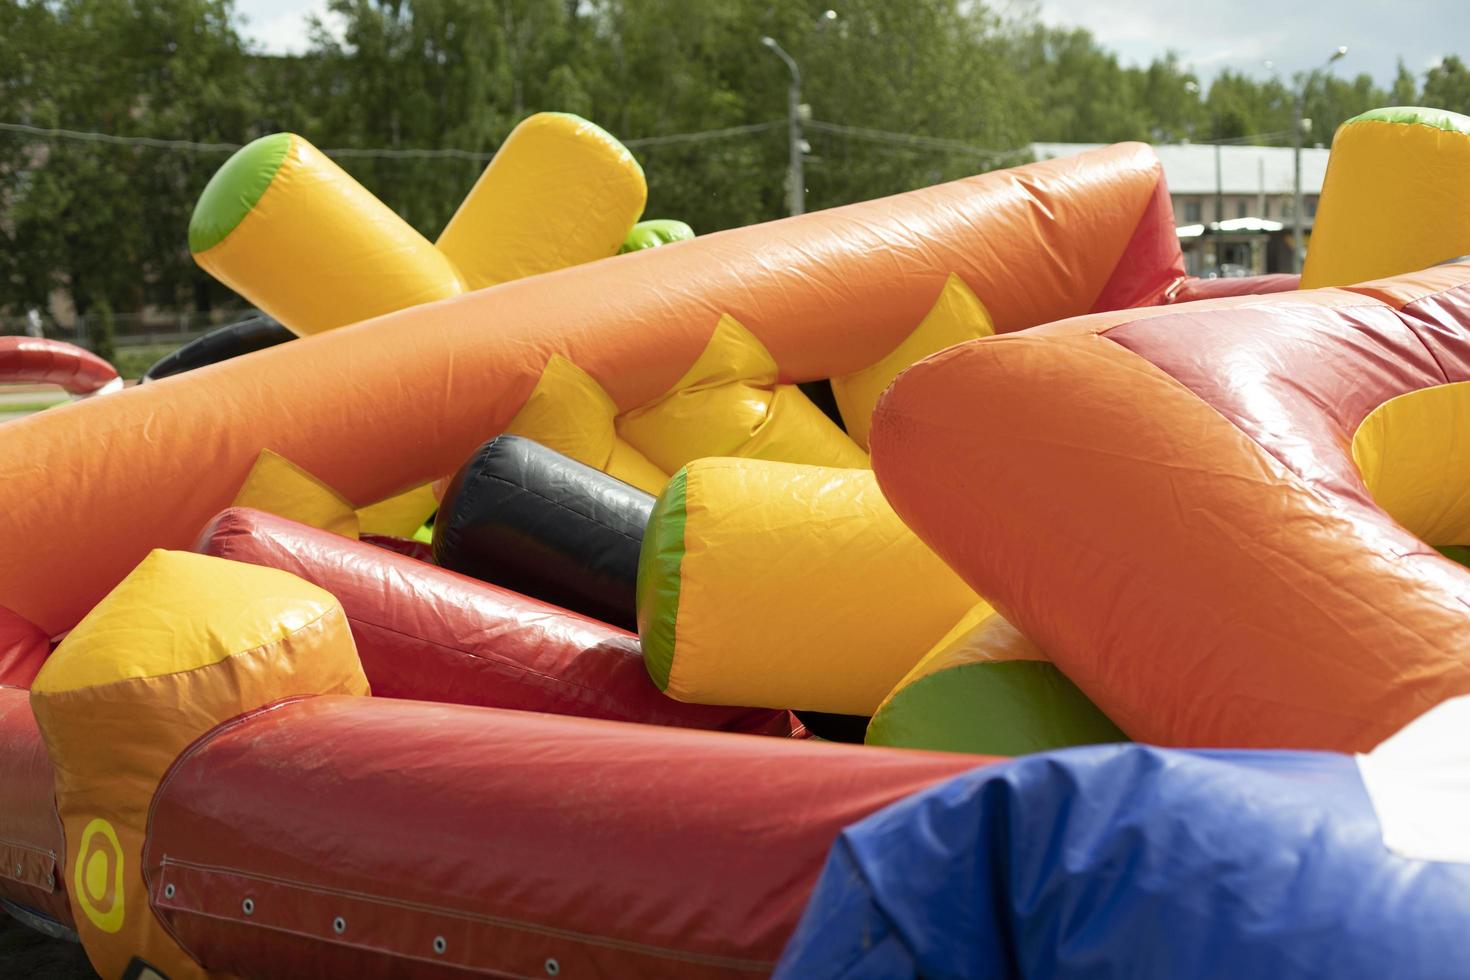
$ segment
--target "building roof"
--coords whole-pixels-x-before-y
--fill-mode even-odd
[[[1224,194],[1291,194],[1294,182],[1293,151],[1290,147],[1220,146],[1220,191]],[[1208,144],[1164,144],[1153,147],[1163,165],[1169,190],[1174,194],[1214,194],[1216,190],[1216,147]],[[1302,153],[1302,188],[1304,194],[1320,194],[1330,150],[1323,148],[1303,148]],[[1062,143],[1032,143],[1031,149],[1037,160],[1069,156],[1106,144]]]

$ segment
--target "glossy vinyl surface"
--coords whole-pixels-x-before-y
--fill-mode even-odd
[[[286,570],[332,593],[342,604],[375,696],[457,703],[685,727],[723,729],[785,735],[791,728],[784,712],[680,704],[662,695],[648,678],[636,638],[623,631],[554,606],[416,560],[257,511],[231,509],[218,516],[204,532],[197,547],[207,554]]]
[[[27,690],[0,683],[0,896],[71,927],[73,923],[64,880],[64,843],[61,821],[55,806],[53,770],[31,708]]]
[[[654,501],[653,496],[526,438],[502,435],[482,446],[458,471],[447,488],[434,526],[434,555],[440,566],[588,615],[624,629],[636,629],[635,589],[639,551]]]
[[[561,353],[590,374],[624,412],[669,391],[704,349],[720,316],[728,313],[759,338],[789,382],[831,377],[867,367],[893,349],[929,309],[949,275],[958,274],[992,314],[998,331],[1011,331],[1093,309],[1156,192],[1162,168],[1147,146],[1125,144],[1072,157],[991,173],[902,195],[716,234],[517,281],[258,352],[160,385],[144,385],[109,396],[107,405],[87,403],[7,423],[0,434],[0,591],[5,603],[52,634],[70,627],[153,547],[187,547],[207,520],[228,505],[260,451],[270,447],[361,505],[450,473],[519,411],[553,353]],[[334,279],[311,282],[313,297],[331,297]],[[253,212],[220,247],[226,247],[258,216]],[[1177,251],[1157,278],[1172,282]]]
[[[118,373],[111,364],[87,350],[62,341],[24,336],[0,336],[0,383],[55,384],[75,395],[94,393],[118,378]]]
[[[695,461],[674,477],[655,510],[657,525],[648,530],[639,583],[639,632],[650,674],[671,697],[691,702],[748,704],[869,717],[892,688],[977,601],[975,593],[902,522],[882,494],[872,471],[717,457]]]
[[[0,605],[0,685],[28,688],[50,652],[49,637],[36,626]]]
[[[723,977],[767,974],[796,922],[828,848],[844,826],[916,790],[990,761],[981,757],[899,752],[373,698],[319,697],[283,704],[219,728],[179,759],[154,800],[145,863],[154,909],[174,936],[210,969],[246,978],[324,976],[457,976],[457,969],[509,976],[545,976],[551,961],[564,976]]]
[[[30,693],[30,706],[53,767],[55,805],[64,826],[67,895],[79,937],[92,965],[102,977],[120,977],[136,955],[175,980],[202,978],[200,970],[149,911],[141,857],[151,800],[170,765],[193,741],[236,715],[290,698],[321,694],[366,696],[368,689],[341,606],[325,591],[282,571],[202,555],[156,550],[61,641],[37,677]]]
[[[1096,980],[1150,977],[1378,980],[1386,976],[1449,980],[1464,976],[1464,929],[1470,914],[1470,865],[1408,860],[1384,849],[1374,809],[1351,757],[1297,752],[1183,752],[1140,746],[1110,746],[1039,754],[970,773],[902,801],[843,831],[776,976],[804,980],[940,977],[1003,980],[1019,977]]]
[[[951,349],[912,368],[890,390],[875,415],[874,456],[879,482],[901,516],[1132,738],[1163,744],[1367,749],[1445,697],[1470,691],[1470,645],[1466,639],[1470,574],[1404,530],[1370,498],[1349,452],[1354,430],[1376,406],[1402,393],[1470,378],[1470,265],[1460,264],[1354,287],[1206,301],[1185,306],[1084,318]]]

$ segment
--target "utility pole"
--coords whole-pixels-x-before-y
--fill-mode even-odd
[[[788,185],[788,210],[791,215],[804,214],[804,178],[803,165],[804,147],[802,131],[801,92],[801,75],[797,63],[771,36],[764,36],[760,42],[774,52],[788,67],[791,77],[788,94],[789,157],[787,181]]]
[[[1339,46],[1327,60],[1322,69],[1315,70],[1307,76],[1298,90],[1294,104],[1293,125],[1294,174],[1293,241],[1293,271],[1299,275],[1303,268],[1306,251],[1304,223],[1304,199],[1302,181],[1302,152],[1305,128],[1311,123],[1304,116],[1306,89],[1317,72],[1324,69],[1330,73],[1332,65],[1348,53],[1347,46]]]
[[[805,212],[804,156],[808,149],[804,139],[802,127],[808,110],[803,104],[801,98],[801,74],[798,64],[772,36],[762,36],[761,43],[781,59],[789,70],[791,77],[788,93],[789,158],[787,179],[788,189],[788,212],[794,216]],[[835,10],[828,9],[821,14],[817,22],[818,29],[835,20],[838,16]]]
[[[1223,188],[1222,157],[1221,143],[1217,139],[1214,145],[1215,187],[1213,242],[1215,255],[1214,266],[1223,275],[1224,262],[1223,249],[1220,237],[1223,231],[1221,224],[1224,219]]]

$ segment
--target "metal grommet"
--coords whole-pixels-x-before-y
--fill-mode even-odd
[[[557,976],[561,970],[558,961],[553,958],[547,958],[544,965],[545,971],[549,976]]]
[[[339,916],[334,918],[332,926],[334,932],[339,935],[345,933],[347,925],[346,921],[344,917]]]
[[[447,942],[443,936],[436,936],[433,941],[433,949],[436,954],[442,955],[447,950]]]
[[[246,897],[242,903],[242,911],[247,916],[253,915],[255,904],[252,898]]]
[[[164,897],[167,899],[172,899],[176,892],[176,886],[171,883],[166,885],[163,890]]]

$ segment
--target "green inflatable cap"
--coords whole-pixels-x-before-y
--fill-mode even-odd
[[[1349,125],[1360,122],[1382,122],[1409,125],[1423,125],[1449,132],[1465,134],[1470,135],[1470,117],[1446,110],[1421,107],[1386,107],[1368,111],[1348,120],[1344,125]]]
[[[695,234],[687,223],[673,219],[648,219],[635,224],[619,250],[620,254],[654,247],[694,238]]]
[[[682,561],[685,553],[686,495],[687,472],[682,467],[671,479],[656,501],[641,546],[636,584],[637,625],[646,668],[660,690],[667,690],[674,656],[676,621],[680,597]]]
[[[966,664],[925,676],[895,694],[870,722],[865,742],[872,745],[1005,756],[1014,756],[1078,745],[1129,741],[1126,735],[1091,702],[1061,671],[1048,661],[1016,660]]]
[[[274,180],[290,149],[292,137],[290,133],[278,133],[256,139],[233,154],[208,182],[192,214],[188,234],[189,247],[192,253],[202,253],[223,241],[254,207]]]

